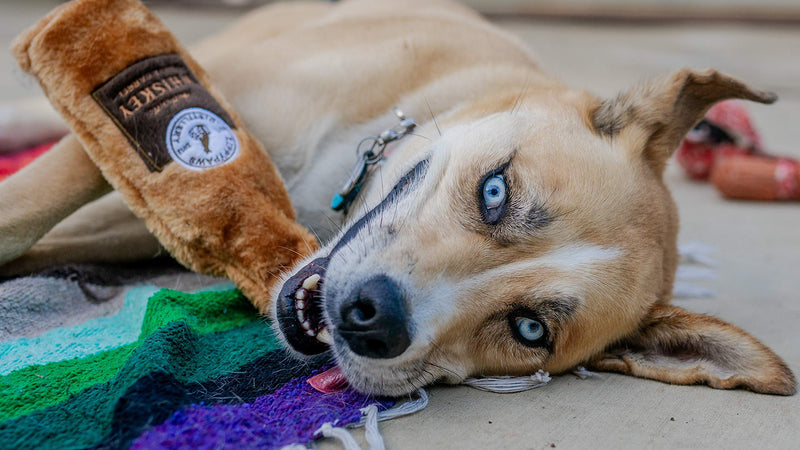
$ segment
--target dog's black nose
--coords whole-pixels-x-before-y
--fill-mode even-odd
[[[364,357],[385,359],[399,356],[410,346],[411,338],[407,325],[408,311],[399,286],[391,279],[382,274],[367,280],[353,290],[349,298],[342,303],[339,309],[338,333],[345,339],[353,352]]]

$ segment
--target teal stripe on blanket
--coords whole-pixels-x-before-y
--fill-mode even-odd
[[[0,343],[0,375],[5,375],[22,368],[32,365],[38,365],[91,355],[138,341],[147,305],[147,300],[162,288],[154,286],[142,286],[133,288],[126,293],[123,308],[115,315],[93,319],[76,326],[54,330],[34,338],[20,338]]]
[[[87,356],[135,342],[139,337],[148,299],[162,288],[150,285],[131,288],[125,295],[124,306],[119,312],[113,315],[89,320],[77,326],[56,329],[38,337],[14,339],[0,343],[0,376],[31,365],[39,365]],[[196,292],[208,292],[234,289],[235,287],[231,281],[201,288]],[[108,330],[115,330],[110,334]]]

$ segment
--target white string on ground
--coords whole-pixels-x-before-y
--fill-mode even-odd
[[[602,374],[595,372],[587,370],[584,366],[579,366],[574,369],[572,373],[576,376],[582,380],[589,378],[594,378],[603,379],[605,378]]]
[[[417,390],[417,399],[405,402],[388,410],[377,412],[377,421],[383,421],[392,419],[403,416],[409,415],[417,412],[425,408],[428,404],[429,399],[427,393],[424,389],[421,388]],[[363,426],[366,422],[366,417],[362,416],[361,420],[350,426],[355,427]]]
[[[279,450],[308,450],[308,446],[301,444],[291,444],[289,445],[284,446]]]
[[[345,450],[362,450],[361,448],[351,434],[344,428],[334,427],[329,423],[324,423],[315,433],[315,435],[320,434],[325,437],[339,440],[342,444]]]
[[[504,376],[496,377],[468,378],[462,383],[479,390],[498,393],[511,393],[520,392],[540,387],[546,385],[551,379],[548,373],[540,369],[537,373],[529,376],[519,377]]]
[[[429,399],[426,391],[420,387],[417,392],[418,399],[409,401],[390,409],[379,412],[376,403],[361,409],[362,415],[360,421],[347,426],[352,428],[365,426],[365,436],[370,450],[385,450],[385,445],[378,428],[378,422],[415,413],[425,408],[428,404]],[[344,428],[333,427],[331,423],[325,423],[313,434],[339,440],[346,450],[362,450],[350,433]],[[308,448],[301,444],[293,444],[285,446],[280,450],[299,450]]]
[[[347,426],[353,428],[365,426],[365,436],[371,450],[385,450],[385,444],[378,428],[378,422],[412,414],[417,412],[427,407],[429,400],[427,392],[421,388],[416,391],[417,398],[413,400],[407,401],[399,405],[384,411],[379,411],[376,404],[369,405],[361,410],[362,414],[360,421]]]
[[[373,404],[361,410],[365,418],[365,436],[370,450],[385,450],[385,444],[378,428],[378,410],[377,405]]]

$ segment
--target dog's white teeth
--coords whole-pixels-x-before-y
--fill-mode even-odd
[[[330,346],[333,345],[333,340],[327,327],[325,327],[318,331],[316,336],[317,340],[321,342]]]
[[[301,286],[307,290],[311,290],[316,288],[318,284],[318,283],[321,278],[319,274],[313,274],[304,280]]]
[[[309,291],[317,288],[321,277],[319,274],[314,274],[305,279],[302,284],[302,287],[297,290],[294,295],[297,318],[306,335],[319,338],[316,331],[312,327],[310,320],[307,320],[305,316],[305,309],[308,300],[311,295]],[[323,330],[325,335],[322,342],[331,341],[332,340],[326,330]]]

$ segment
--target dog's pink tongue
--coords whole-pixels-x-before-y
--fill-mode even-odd
[[[348,383],[340,368],[336,366],[324,372],[309,378],[307,381],[313,388],[320,392],[327,394],[342,391],[348,387]]]

